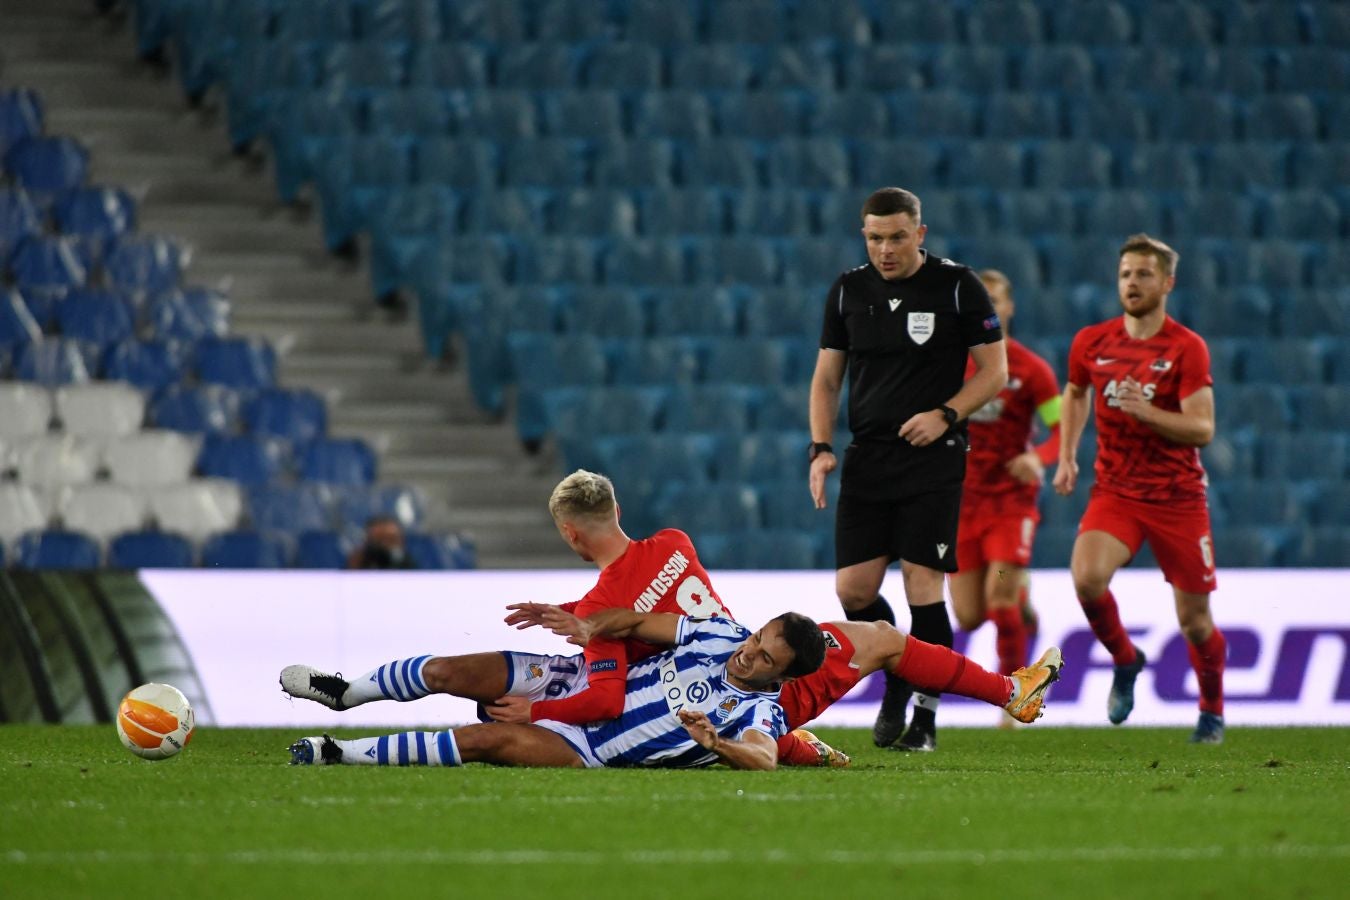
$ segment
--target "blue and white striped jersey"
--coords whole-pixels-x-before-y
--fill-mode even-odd
[[[685,617],[679,620],[675,647],[629,667],[624,711],[618,718],[584,728],[592,751],[606,766],[623,767],[635,766],[680,768],[704,766],[717,762],[717,756],[698,745],[690,736],[676,714],[681,708],[705,712],[721,737],[738,740],[748,730],[759,730],[775,740],[787,732],[786,719],[775,692],[744,692],[729,683],[725,663],[753,633],[729,619],[714,618],[702,620]]]

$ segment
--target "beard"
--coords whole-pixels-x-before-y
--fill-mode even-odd
[[[1162,296],[1150,296],[1144,295],[1134,302],[1126,298],[1121,298],[1121,305],[1126,315],[1135,318],[1143,318],[1156,311],[1162,304],[1163,300]]]

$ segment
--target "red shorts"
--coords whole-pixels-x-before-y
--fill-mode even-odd
[[[826,655],[823,664],[816,672],[784,683],[778,700],[784,711],[789,729],[796,729],[815,719],[828,707],[848,693],[860,681],[860,671],[853,662],[854,648],[845,634],[828,623],[820,625],[826,641]]]
[[[962,505],[958,531],[957,558],[958,571],[978,570],[986,567],[992,562],[1004,562],[1023,567],[1030,565],[1034,537],[1039,517],[1036,505],[1008,495],[968,495]]]
[[[1217,588],[1214,552],[1207,504],[1179,507],[1165,502],[1137,500],[1094,488],[1077,532],[1096,531],[1106,532],[1126,544],[1133,557],[1147,539],[1167,581],[1182,592],[1207,595]]]

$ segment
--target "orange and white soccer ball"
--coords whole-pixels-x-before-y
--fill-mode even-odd
[[[185,696],[173,686],[160,683],[149,683],[135,688],[124,697],[118,707],[116,719],[117,732],[122,742],[133,754],[149,760],[164,759],[178,754],[190,741],[195,725],[193,711]]]

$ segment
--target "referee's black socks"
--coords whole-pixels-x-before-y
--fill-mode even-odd
[[[845,609],[846,619],[850,621],[884,621],[894,626],[896,622],[894,612],[886,599],[879,593],[871,605],[855,610]],[[910,691],[907,683],[890,672],[885,672],[888,691],[893,688],[900,691]]]
[[[919,640],[951,649],[954,643],[954,635],[946,604],[942,602],[934,604],[921,606],[910,606],[911,618],[911,634]],[[917,720],[927,719],[929,723],[933,722],[939,699],[937,694],[928,694],[918,693],[915,698],[914,717]]]

